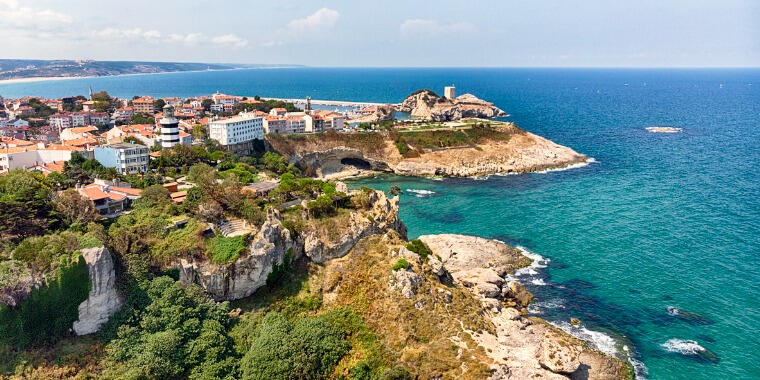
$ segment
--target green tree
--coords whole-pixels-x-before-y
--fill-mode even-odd
[[[52,202],[52,189],[41,173],[36,171],[26,171],[17,169],[0,177],[0,221],[0,238],[16,241],[29,236],[39,235],[57,224],[58,218],[54,210]]]
[[[96,220],[98,218],[98,214],[92,201],[80,195],[78,191],[74,189],[70,189],[60,193],[55,196],[55,209],[61,216],[63,220],[68,226],[77,223],[82,224],[86,224]]]
[[[320,317],[303,317],[291,323],[281,314],[272,312],[266,315],[261,322],[250,335],[250,347],[240,362],[242,379],[321,379],[327,377],[338,362],[350,349],[343,330]]]
[[[210,99],[204,99],[201,103],[201,105],[206,112],[210,111],[211,105],[215,103]]]
[[[154,101],[154,109],[160,110],[164,109],[163,108],[166,104],[164,100],[162,99],[158,99]]]

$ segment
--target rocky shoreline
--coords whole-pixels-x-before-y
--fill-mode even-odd
[[[498,128],[511,134],[508,141],[486,141],[476,145],[424,151],[416,157],[405,157],[400,154],[395,144],[385,132],[373,132],[383,136],[383,146],[364,147],[330,141],[321,141],[316,138],[309,140],[285,140],[271,141],[273,148],[285,154],[292,163],[297,163],[306,168],[307,172],[314,177],[326,179],[337,179],[365,175],[369,173],[391,173],[403,176],[430,177],[434,176],[455,177],[480,177],[497,174],[516,174],[564,168],[593,162],[592,158],[542,137],[520,129],[511,123],[503,123]]]

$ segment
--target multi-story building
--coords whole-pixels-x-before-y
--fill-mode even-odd
[[[170,149],[174,146],[180,144],[179,131],[179,127],[178,129],[179,121],[174,116],[174,107],[167,104],[163,108],[164,117],[160,119],[159,123],[161,127],[161,145],[163,149]]]
[[[286,128],[286,122],[284,118],[277,116],[268,115],[263,118],[263,126],[265,134],[287,134]]]
[[[131,136],[139,140],[149,147],[153,147],[155,144],[160,143],[160,136],[156,134],[155,127],[151,124],[134,124],[132,125],[128,125],[116,126],[108,131],[105,135],[108,144],[112,144],[122,142],[126,136]]]
[[[58,162],[67,161],[71,158],[71,154],[75,149],[68,150],[64,149],[40,148],[35,145],[30,146],[16,147],[8,147],[0,148],[0,173],[20,168],[23,169],[29,169],[41,164],[46,164],[52,162]]]
[[[169,97],[165,98],[162,98],[166,105],[169,105],[175,108],[180,108],[183,106],[183,102],[182,98],[176,97]]]
[[[76,112],[69,114],[71,119],[71,126],[73,127],[84,126],[90,124],[90,120],[89,113],[87,112]]]
[[[263,140],[264,136],[263,118],[253,113],[242,113],[231,118],[220,120],[213,120],[208,123],[209,137],[217,141],[224,147],[229,150],[239,154],[251,154],[254,140]]]
[[[59,113],[51,115],[48,119],[48,122],[50,126],[57,128],[59,131],[63,129],[68,128],[72,126],[72,119],[70,115],[66,113]]]
[[[96,125],[105,125],[109,123],[110,119],[108,113],[102,112],[91,112],[89,115],[89,124]]]
[[[142,145],[127,143],[123,142],[94,148],[94,155],[96,160],[106,167],[114,167],[120,174],[144,173],[148,170],[149,156],[148,148]]]
[[[107,217],[115,217],[124,211],[132,201],[141,197],[142,190],[126,187],[114,186],[99,181],[77,189],[80,194],[93,202],[95,208],[98,213]]]
[[[134,113],[139,113],[152,114],[154,111],[154,99],[149,96],[142,96],[142,97],[132,100],[132,108],[134,109]]]

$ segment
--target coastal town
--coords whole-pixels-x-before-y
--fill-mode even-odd
[[[341,359],[371,355],[350,334],[378,334],[370,349],[388,352],[371,364],[353,363],[340,370],[353,376],[357,368],[394,379],[410,379],[410,373],[463,373],[465,378],[513,374],[520,378],[549,377],[578,372],[590,373],[589,379],[628,378],[631,369],[621,360],[602,354],[558,328],[528,316],[533,296],[521,283],[505,276],[533,263],[522,251],[497,241],[461,235],[426,235],[408,242],[407,229],[399,217],[400,187],[394,185],[386,192],[363,186],[351,190],[345,178],[385,173],[426,177],[467,177],[552,170],[588,164],[590,158],[497,118],[507,114],[491,103],[447,86],[441,95],[426,89],[415,91],[398,104],[249,97],[218,93],[190,98],[137,96],[124,100],[90,90],[88,97],[2,99],[0,126],[0,310],[0,347],[22,377],[48,377],[59,368],[45,357],[59,355],[52,343],[80,342],[80,353],[96,350],[88,360],[67,367],[67,376],[92,372],[110,378],[126,378],[132,370],[148,378],[273,378],[323,378]],[[338,326],[371,324],[359,331],[340,327],[333,339],[342,348],[331,357],[319,359],[329,341],[300,342],[300,334],[278,338],[274,347],[252,348],[243,356],[207,334],[219,334],[225,342],[259,330],[243,321],[262,316],[259,298],[296,287],[307,291],[264,301],[264,310],[290,309],[300,324],[330,316]],[[150,345],[155,333],[186,337],[172,349],[189,350],[192,345],[208,345],[207,351],[224,353],[193,362],[182,354],[174,367],[159,365],[167,356]],[[278,361],[251,355],[292,357],[305,350],[317,350],[305,362],[325,361],[327,369],[310,369],[296,376],[297,363],[280,373],[270,365]],[[404,347],[417,333],[431,336],[418,350],[440,352],[434,360],[408,358],[394,347]],[[375,294],[374,305],[390,305],[392,313],[338,308],[339,303],[362,305],[361,294]],[[156,332],[128,327],[141,319],[184,320],[179,330],[162,323]],[[393,320],[412,317],[405,331],[397,331]],[[192,328],[192,320],[202,313],[203,328]],[[316,295],[300,283],[307,273]],[[327,334],[317,325],[304,334]],[[84,340],[103,336],[103,344]],[[512,346],[500,344],[509,337]]]

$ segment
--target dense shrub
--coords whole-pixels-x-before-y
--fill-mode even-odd
[[[179,378],[202,379],[230,379],[237,378],[236,354],[233,348],[232,341],[227,334],[231,323],[228,303],[216,303],[210,300],[200,291],[193,287],[183,290],[175,281],[168,277],[159,277],[143,285],[148,302],[144,308],[132,311],[133,317],[118,328],[117,337],[109,343],[106,349],[113,366],[108,369],[108,375],[117,378],[153,378],[174,379]]]
[[[242,379],[321,379],[327,377],[338,362],[350,349],[343,330],[320,317],[302,317],[291,323],[281,314],[272,312],[266,315],[250,337],[250,348],[241,361]]]
[[[413,252],[418,254],[425,260],[432,252],[422,241],[418,239],[414,239],[407,244],[406,248]]]
[[[27,299],[13,308],[4,305],[0,306],[0,344],[7,344],[17,348],[22,348],[55,342],[69,331],[74,321],[78,320],[78,305],[87,298],[90,288],[89,271],[82,255],[75,255],[62,255],[58,257],[59,262],[54,274],[45,286],[32,290]]]
[[[401,269],[405,269],[409,268],[410,264],[408,261],[403,258],[401,258],[393,265],[392,269],[395,271],[397,271]]]

